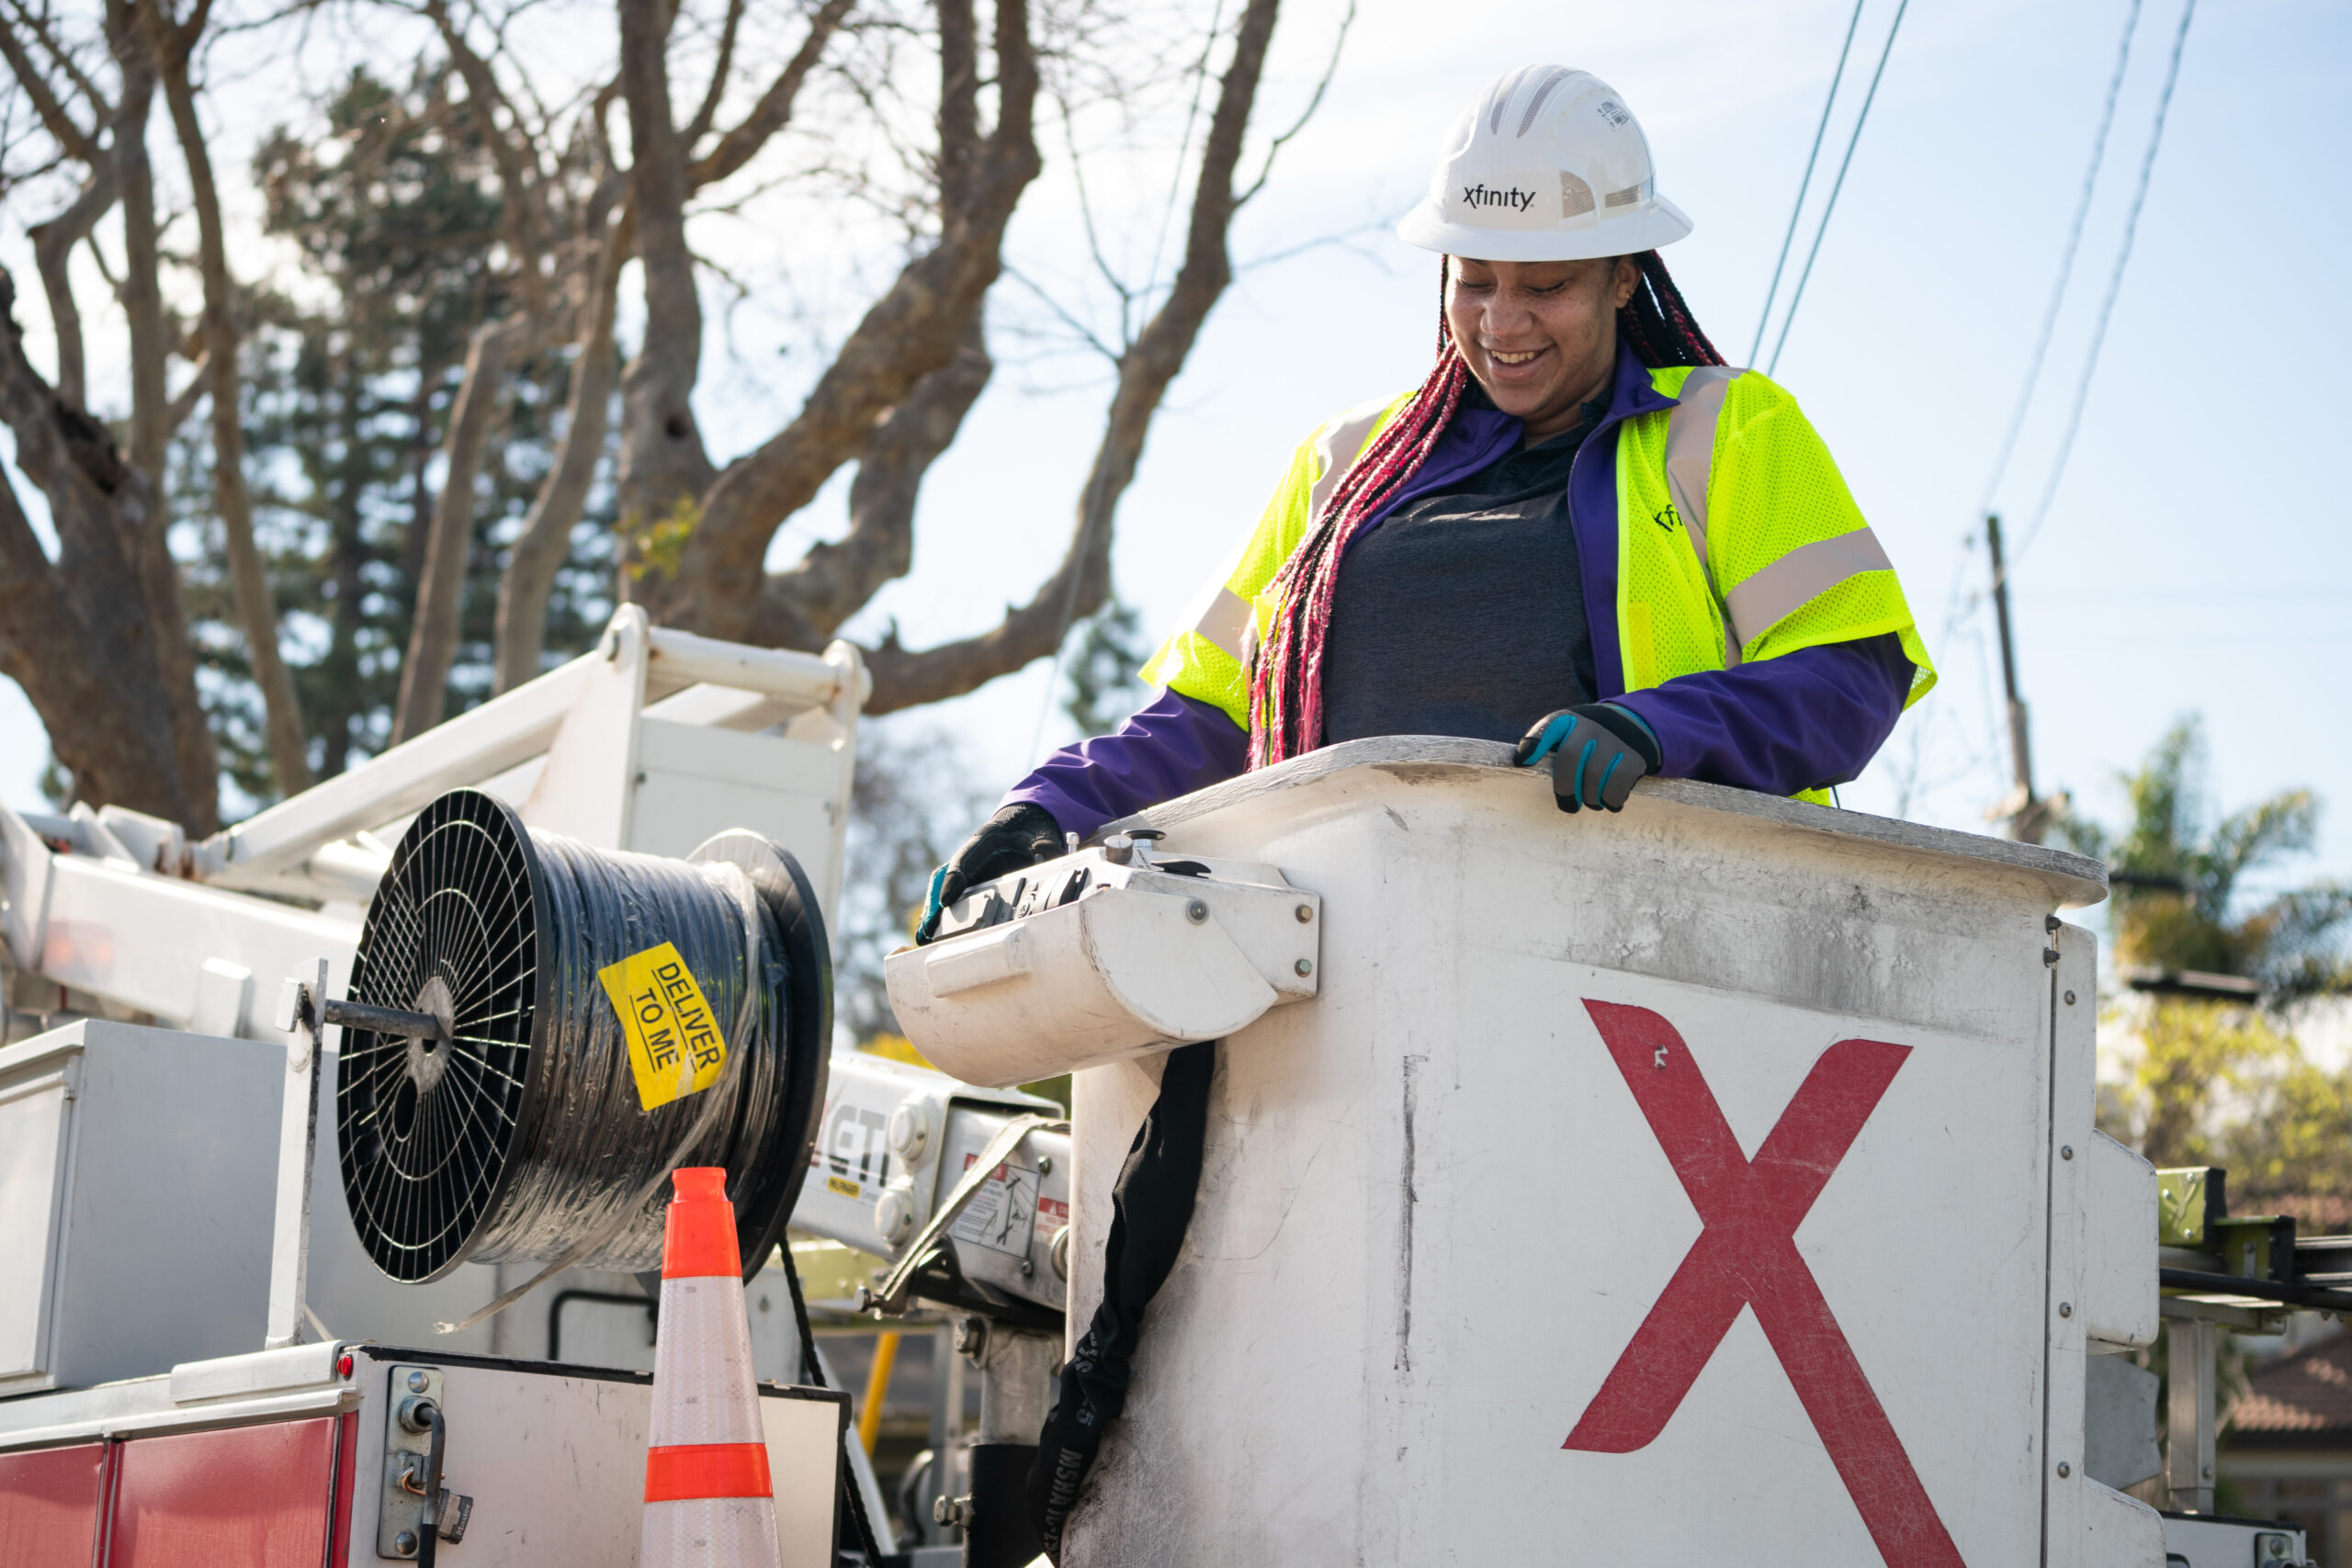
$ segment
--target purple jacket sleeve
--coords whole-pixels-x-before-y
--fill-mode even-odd
[[[1819,646],[1732,669],[1686,675],[1609,700],[1637,714],[1655,731],[1663,757],[1662,776],[1692,778],[1783,795],[1857,777],[1890,734],[1902,711],[1914,670],[1894,635]]]
[[[1661,744],[1664,776],[1689,777],[1783,795],[1856,777],[1891,733],[1910,684],[1913,669],[1893,635],[1860,641],[1821,646],[1731,670],[1693,674],[1612,699],[1647,722]],[[1002,805],[1030,802],[1045,809],[1063,830],[1089,837],[1105,823],[1242,773],[1248,738],[1218,708],[1165,691],[1112,734],[1085,740],[1055,752],[1003,797]]]
[[[1104,823],[1240,773],[1246,761],[1247,736],[1219,709],[1165,690],[1112,734],[1087,739],[1055,752],[1006,795],[1001,805],[1032,803],[1048,812],[1062,830],[1089,837]]]

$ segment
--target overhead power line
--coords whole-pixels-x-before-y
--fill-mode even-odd
[[[1805,198],[1841,83],[1844,71],[1866,0],[1857,0],[1841,47],[1789,220],[1747,362],[1752,366],[1760,351],[1761,343],[1798,225]]]
[[[2142,11],[2143,0],[2130,0],[2121,39],[2070,231],[2021,390],[1974,516],[1981,519],[1990,512],[2038,386],[2085,230]]]
[[[2082,237],[2141,11],[2141,0],[2131,0],[2114,73],[2110,80],[2083,188],[2058,274],[2018,400],[1968,534],[1960,542],[1962,558],[1973,552],[1976,528],[1988,515],[2035,391]],[[2117,262],[2102,306],[2059,455],[2040,504],[2007,568],[2013,570],[2041,528],[2078,427],[2091,378],[2131,248],[2177,74],[2195,0],[2186,0]],[[1955,571],[1939,642],[1949,644],[1984,603],[1984,592],[1963,590],[1963,573]],[[1938,725],[1941,711],[1928,714],[1926,723],[1933,730]]]
[[[2185,1],[2151,130],[2112,273],[2098,314],[2059,450],[2033,517],[2018,544],[2017,558],[2020,562],[2040,533],[2062,480],[2079,429],[2100,354],[2132,248],[2164,132],[2195,7],[2195,0]]]
[[[1833,214],[1909,2],[1901,0],[1892,23],[1817,228],[1805,264],[1792,296],[1767,372],[1775,370]]]

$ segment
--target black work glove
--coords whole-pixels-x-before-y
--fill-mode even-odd
[[[922,917],[913,938],[918,946],[933,940],[944,907],[957,901],[970,888],[1013,871],[1058,857],[1065,852],[1064,834],[1053,818],[1039,806],[1024,802],[1005,807],[967,840],[932,878]]]
[[[1657,771],[1663,760],[1657,741],[1646,725],[1628,709],[1604,703],[1581,705],[1555,712],[1537,721],[1516,744],[1515,760],[1523,768],[1551,757],[1555,801],[1561,810],[1573,813],[1585,807],[1619,811],[1639,778]]]

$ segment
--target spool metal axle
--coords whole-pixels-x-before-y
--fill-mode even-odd
[[[323,1006],[324,1022],[395,1037],[447,1042],[452,1038],[449,1027],[431,1013],[383,1007],[353,1001],[330,999]]]

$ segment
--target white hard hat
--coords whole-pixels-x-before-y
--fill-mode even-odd
[[[1693,225],[1675,205],[1657,195],[1649,148],[1639,124],[1615,90],[1586,72],[1533,64],[1497,78],[1455,120],[1442,147],[1428,195],[1398,225],[1399,237],[1424,249],[1489,261],[1565,261],[1642,253],[1686,237]]]

